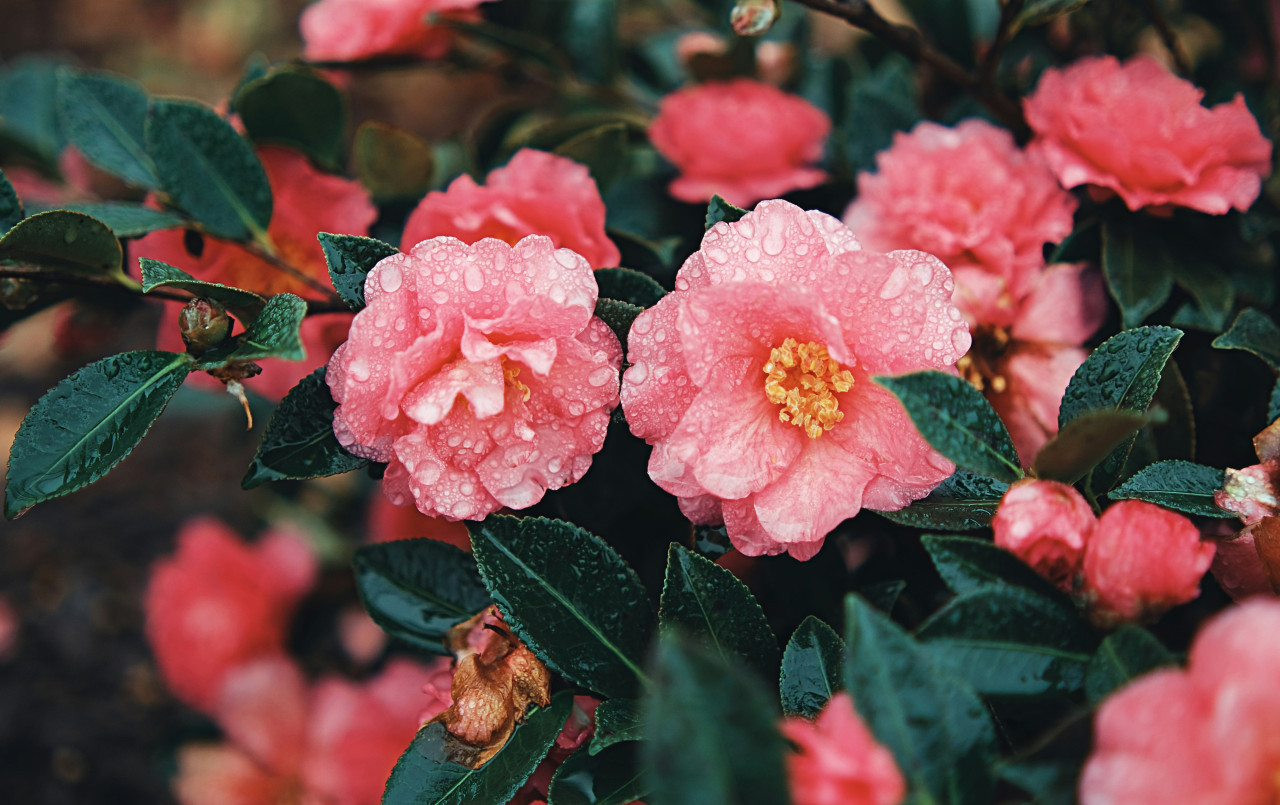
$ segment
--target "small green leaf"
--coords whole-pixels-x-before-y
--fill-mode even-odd
[[[35,504],[73,492],[101,478],[127,456],[148,431],[190,371],[190,361],[185,354],[151,351],[135,351],[103,358],[69,376],[42,397],[28,413],[16,435],[10,455],[5,502],[5,516],[12,519]]]
[[[629,805],[650,793],[643,774],[636,766],[633,747],[617,746],[596,754],[579,751],[562,763],[553,776],[548,792],[547,805]]]
[[[0,233],[5,233],[24,218],[24,214],[22,204],[7,177],[0,170]]]
[[[625,355],[627,348],[627,337],[631,327],[637,317],[643,312],[643,308],[629,303],[607,298],[598,298],[593,314],[603,320],[614,332],[618,337]]]
[[[1088,666],[1085,687],[1089,703],[1096,705],[1113,692],[1137,677],[1157,668],[1175,664],[1175,658],[1157,639],[1143,628],[1130,624],[1124,624],[1115,632],[1104,639]]]
[[[727,662],[743,659],[767,677],[776,675],[779,661],[777,641],[759,604],[746,586],[729,571],[675,543],[670,543],[659,614],[659,626],[664,629],[678,627],[691,636],[702,640]]]
[[[1211,263],[1186,259],[1171,258],[1173,275],[1177,284],[1191,295],[1195,304],[1194,309],[1205,326],[1214,332],[1221,332],[1226,326],[1228,317],[1235,303],[1235,289],[1229,275],[1217,266]]]
[[[898,511],[875,511],[880,515],[893,522],[918,528],[966,531],[987,527],[1008,487],[1007,483],[958,469],[954,474],[944,481],[927,496]]]
[[[1219,509],[1214,500],[1214,492],[1222,488],[1225,481],[1223,470],[1184,461],[1173,460],[1157,462],[1139,471],[1109,493],[1111,500],[1141,500],[1187,514],[1233,519],[1235,514]]]
[[[1280,328],[1266,315],[1251,308],[1241,312],[1228,330],[1212,342],[1212,346],[1221,349],[1235,349],[1247,351],[1264,360],[1273,371],[1280,371]]]
[[[259,315],[248,327],[239,344],[226,360],[236,361],[252,361],[268,358],[277,358],[287,360],[301,360],[305,358],[305,351],[301,342],[299,331],[306,314],[307,304],[303,299],[285,292],[272,297]]]
[[[910,130],[923,117],[919,107],[917,84],[914,67],[906,58],[892,55],[880,61],[876,68],[857,82],[850,93],[846,112],[843,116],[843,142],[846,158],[852,171],[865,171],[874,169],[877,154],[891,146],[894,132]]]
[[[574,136],[554,149],[554,153],[573,160],[586,166],[603,195],[625,171],[628,149],[628,126],[622,123],[609,123]]]
[[[268,301],[256,293],[215,283],[198,280],[177,268],[156,260],[141,257],[139,261],[142,278],[142,290],[147,293],[158,287],[173,287],[190,292],[195,296],[213,300],[222,304],[245,326],[252,324],[263,311]]]
[[[837,633],[824,622],[809,615],[796,630],[784,651],[780,679],[780,693],[783,712],[789,715],[801,715],[812,719],[823,709],[830,697],[842,689],[842,668],[843,642]]]
[[[161,187],[176,206],[191,215],[212,235],[238,242],[265,239],[272,212],[272,197],[265,171],[248,143],[212,109],[194,102],[175,100],[154,100],[146,126],[147,151],[154,163]]]
[[[590,741],[589,752],[594,755],[617,743],[635,741],[643,739],[644,725],[641,712],[641,704],[638,700],[626,698],[612,698],[601,703],[595,712],[595,729]]]
[[[30,216],[17,223],[0,240],[0,262],[85,275],[112,276],[123,279],[121,247],[117,238],[105,224],[81,212],[51,211]]]
[[[728,202],[718,194],[713,196],[708,206],[705,222],[705,229],[709,230],[716,224],[721,222],[733,223],[739,220],[749,212]]]
[[[995,782],[992,766],[996,756],[996,735],[989,713],[974,691],[963,681],[939,670],[927,651],[887,617],[854,594],[846,598],[844,685],[876,739],[892,752],[909,787],[908,804],[988,805],[991,801]]]
[[[1173,284],[1172,261],[1164,246],[1163,240],[1142,226],[1142,222],[1132,216],[1104,222],[1102,265],[1107,286],[1120,308],[1124,327],[1128,329],[1140,325],[1145,318],[1165,303],[1172,291]]]
[[[242,482],[242,488],[250,489],[269,481],[304,479],[336,475],[367,466],[368,460],[351,455],[339,444],[333,430],[333,415],[336,407],[325,382],[326,367],[322,366],[301,380],[285,397],[272,415],[252,463]]]
[[[298,149],[326,168],[337,169],[341,165],[346,119],[346,106],[338,89],[315,73],[294,67],[285,67],[248,82],[236,93],[233,104],[250,139],[258,143],[281,143]]]
[[[1002,421],[980,392],[960,377],[937,371],[923,371],[894,377],[876,376],[871,379],[898,397],[920,433],[935,449],[962,469],[1011,483],[1023,476],[1011,438]]]
[[[412,132],[377,121],[365,121],[356,131],[353,144],[353,159],[357,176],[376,201],[414,200],[422,197],[431,187],[435,169],[435,158],[430,145]]]
[[[1033,469],[1038,478],[1073,484],[1125,442],[1131,439],[1147,421],[1146,416],[1135,412],[1102,410],[1085,412],[1066,425],[1040,449],[1034,460]]]
[[[397,762],[388,778],[381,805],[505,805],[530,776],[552,746],[572,709],[572,692],[564,691],[553,697],[550,706],[533,712],[525,723],[517,727],[504,747],[483,766],[475,770],[450,761],[450,746],[457,741],[440,722],[431,723],[421,729]]]
[[[1071,13],[1088,4],[1091,0],[1031,0],[1024,7],[1022,11],[1015,19],[1016,28],[1045,24],[1060,16]]]
[[[963,594],[995,585],[1009,585],[1033,591],[1045,597],[1067,600],[1059,591],[1016,556],[987,540],[951,535],[923,535],[921,542],[946,586],[955,593]]]
[[[668,805],[786,805],[789,801],[783,757],[785,743],[777,728],[777,706],[760,681],[740,664],[669,631],[660,636],[655,664],[653,692],[644,700],[645,740],[641,743],[642,763],[654,801]]]
[[[65,143],[57,118],[56,107],[57,73],[63,67],[57,60],[43,57],[26,56],[13,61],[4,69],[0,69],[0,144],[5,150],[46,168],[56,168],[59,154]]]
[[[598,285],[599,297],[613,299],[644,308],[650,307],[657,303],[666,293],[662,286],[645,273],[626,268],[615,267],[596,269],[593,273]]]
[[[578,78],[592,84],[606,86],[611,84],[616,74],[623,49],[619,44],[618,0],[583,0],[566,5],[564,22],[560,34],[564,48]]]
[[[91,163],[131,184],[148,189],[156,189],[159,185],[154,164],[148,155],[145,140],[145,126],[149,99],[141,86],[132,81],[104,73],[78,73],[68,69],[60,72],[58,80],[57,105],[59,122],[66,137]]]
[[[181,218],[170,213],[135,204],[123,202],[88,202],[62,205],[57,209],[69,210],[91,216],[107,225],[119,239],[134,238],[156,231],[180,227],[185,223]]]
[[[356,551],[353,562],[355,580],[363,605],[374,621],[393,637],[417,648],[436,654],[449,655],[443,642],[450,628],[484,610],[491,603],[472,556],[450,545],[426,538],[418,538],[363,546]]]
[[[1068,695],[1083,687],[1086,668],[1096,644],[1092,632],[1069,603],[1057,602],[1016,587],[1000,585],[988,586],[959,595],[928,619],[916,633],[935,661],[972,685],[980,694],[1029,696]]]
[[[646,648],[653,615],[646,591],[634,571],[605,541],[570,523],[542,518],[519,518],[495,515],[479,523],[469,522],[473,553],[490,594],[519,639],[551,668],[570,681],[608,697],[630,695],[645,678],[640,663]]]
[[[321,245],[333,285],[342,299],[352,310],[359,311],[365,306],[364,285],[367,274],[382,259],[399,253],[396,248],[380,240],[361,236],[320,233],[316,236]]]

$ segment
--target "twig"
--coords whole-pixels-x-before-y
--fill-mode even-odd
[[[1184,78],[1191,78],[1192,72],[1189,61],[1181,46],[1176,33],[1162,12],[1155,0],[1140,0],[1141,4],[1146,15],[1158,33],[1165,47],[1170,53],[1177,71]]]
[[[1007,126],[1020,135],[1027,133],[1026,124],[1018,105],[994,88],[983,85],[979,78],[945,54],[931,47],[918,31],[908,26],[894,24],[881,16],[867,0],[791,0],[801,5],[838,18],[878,37],[913,61],[927,64],[945,79],[970,93],[987,107]]]
[[[979,70],[979,85],[994,91],[1001,53],[1015,31],[1014,22],[1024,7],[1026,0],[1002,0],[1001,11],[996,34],[985,55]]]
[[[310,288],[322,294],[325,302],[337,305],[341,308],[345,307],[340,297],[331,289],[327,287],[322,283],[291,264],[283,260],[277,255],[256,242],[246,242],[239,245],[252,255],[261,259],[280,271],[305,284]],[[310,305],[313,300],[308,300]]]

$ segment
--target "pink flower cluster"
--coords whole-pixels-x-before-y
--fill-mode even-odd
[[[1003,498],[992,522],[996,545],[1010,551],[1064,591],[1080,596],[1088,605],[1091,619],[1101,625],[1154,618],[1173,606],[1190,601],[1199,595],[1199,583],[1214,557],[1215,544],[1201,541],[1197,527],[1186,517],[1142,501],[1119,501],[1096,519],[1089,505],[1073,487],[1053,481],[1025,480],[1014,484]]]
[[[305,44],[304,57],[311,61],[356,61],[378,57],[408,56],[435,59],[446,55],[453,43],[453,31],[447,27],[428,22],[429,17],[436,15],[465,22],[479,21],[477,8],[484,0],[320,0],[304,9],[299,24]]]
[[[906,790],[905,782],[890,752],[877,742],[858,715],[848,693],[842,692],[833,695],[815,721],[793,716],[782,724],[782,733],[796,746],[797,751],[787,756],[789,785],[794,805],[896,805],[902,800]]]
[[[787,553],[804,560],[815,555],[829,530],[864,507],[894,511],[925,495],[955,469],[920,437],[897,399],[870,379],[872,375],[946,368],[967,351],[971,340],[959,311],[949,303],[953,289],[950,273],[938,260],[921,252],[876,253],[862,249],[853,233],[825,214],[804,211],[784,201],[766,201],[736,223],[717,223],[677,274],[675,290],[636,318],[629,336],[629,368],[623,377],[622,402],[631,431],[653,445],[648,474],[658,485],[679,497],[682,510],[696,523],[724,523],[734,546],[747,555]]]

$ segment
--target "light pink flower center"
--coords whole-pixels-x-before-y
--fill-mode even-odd
[[[520,373],[520,367],[511,365],[504,359],[502,362],[503,369],[504,383],[512,386],[515,390],[521,394],[523,401],[528,402],[531,397],[531,391],[528,386],[521,382],[517,378]]]
[[[971,350],[958,361],[956,365],[964,379],[980,391],[985,391],[988,386],[995,394],[1003,393],[1009,384],[1000,367],[1011,340],[1009,332],[1004,328],[979,325],[973,328],[973,340]]]
[[[766,375],[765,392],[770,402],[781,406],[779,420],[799,426],[811,438],[816,439],[844,418],[835,394],[849,391],[853,387],[854,376],[830,357],[826,346],[811,342],[801,344],[792,338],[786,338],[782,345],[771,349],[770,357],[763,369]]]

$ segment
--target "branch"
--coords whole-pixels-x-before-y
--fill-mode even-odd
[[[994,91],[996,86],[996,80],[1000,57],[1004,48],[1015,33],[1014,22],[1024,7],[1026,0],[1002,0],[1000,16],[996,34],[979,69],[979,85]]]
[[[924,39],[920,32],[908,26],[895,24],[882,17],[867,0],[792,0],[798,4],[843,20],[878,37],[914,62],[927,64],[945,79],[970,93],[988,108],[1007,126],[1019,135],[1026,135],[1027,129],[1020,107],[1006,96],[981,82],[978,77],[945,54],[931,47]]]
[[[321,304],[327,303],[331,305],[336,305],[338,309],[346,309],[342,300],[332,289],[281,258],[273,252],[268,250],[256,242],[246,242],[237,244],[254,256],[266,262],[276,269],[305,284],[310,288],[323,295],[324,299]],[[316,303],[311,300],[307,300],[309,305]]]
[[[1141,0],[1141,4],[1146,15],[1158,33],[1164,45],[1171,55],[1178,74],[1185,78],[1191,79],[1192,71],[1189,61],[1181,46],[1176,33],[1162,12],[1155,0]]]

